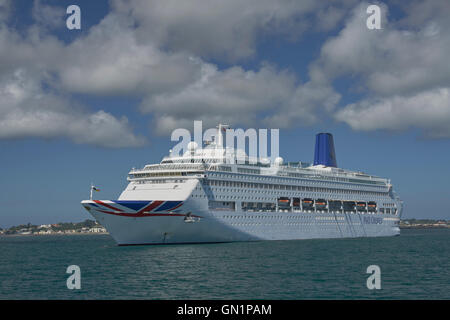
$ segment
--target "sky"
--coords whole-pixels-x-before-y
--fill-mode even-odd
[[[109,0],[84,1],[68,0],[0,0],[0,227],[29,223],[38,224],[77,221],[91,218],[79,203],[88,197],[91,182],[102,190],[95,195],[102,199],[116,199],[127,184],[126,177],[130,168],[160,161],[176,143],[169,138],[175,128],[192,128],[194,120],[202,120],[204,129],[215,127],[218,122],[228,123],[234,128],[280,128],[280,155],[287,161],[313,161],[315,133],[330,132],[334,136],[338,166],[392,179],[395,189],[405,203],[403,218],[450,219],[448,206],[450,171],[450,64],[448,60],[450,49],[450,3],[446,0],[368,2],[352,0],[333,1],[249,0],[244,1],[196,0]],[[65,21],[72,15],[65,12],[70,5],[78,5],[81,13],[81,29],[69,29]],[[380,8],[380,29],[369,29],[367,7],[374,4]]]

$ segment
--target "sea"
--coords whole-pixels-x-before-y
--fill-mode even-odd
[[[267,299],[274,300],[329,299],[450,299],[450,229],[404,229],[398,237],[245,242],[236,243],[135,246],[118,247],[109,235],[55,235],[33,236],[0,236],[0,299],[102,299],[176,299]],[[67,283],[73,283],[73,272],[66,273],[71,265],[79,266],[80,289],[69,289]],[[374,286],[374,277],[378,277],[378,288]]]

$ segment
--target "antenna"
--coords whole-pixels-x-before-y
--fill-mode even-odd
[[[219,123],[219,125],[215,128],[218,128],[218,140],[216,144],[217,147],[222,148],[223,148],[223,136],[222,132],[225,132],[228,127],[229,129],[229,125]]]

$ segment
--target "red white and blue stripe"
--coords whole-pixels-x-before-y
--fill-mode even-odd
[[[183,205],[183,201],[162,201],[158,200],[148,201],[113,200],[115,201],[105,200],[93,200],[90,204],[96,210],[100,212],[115,215],[133,217],[162,216],[185,216],[185,214],[180,214],[179,208]]]

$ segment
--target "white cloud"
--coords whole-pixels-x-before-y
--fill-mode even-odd
[[[333,79],[342,75],[350,75],[363,81],[362,84],[371,92],[381,95],[405,94],[412,93],[433,88],[437,86],[450,85],[450,65],[448,61],[448,52],[450,52],[450,36],[448,27],[444,29],[448,23],[438,20],[427,21],[413,29],[407,29],[399,28],[395,22],[388,21],[388,8],[382,4],[381,30],[370,30],[365,26],[368,15],[365,10],[369,3],[362,3],[354,9],[352,17],[348,20],[343,30],[335,37],[330,39],[323,45],[320,58],[312,68],[312,75]],[[450,15],[450,5],[446,12]]]
[[[331,113],[335,108],[342,96],[334,90],[331,86],[319,84],[312,82],[308,82],[303,85],[297,87],[291,97],[286,107],[276,108],[273,114],[265,117],[264,122],[268,125],[275,124],[280,128],[284,128],[307,125],[312,125],[321,122],[321,118]]]
[[[62,96],[44,90],[40,81],[31,74],[18,68],[12,75],[4,75],[0,80],[0,139],[22,138],[27,137],[56,138],[65,137],[77,143],[84,143],[107,147],[130,147],[139,146],[145,143],[145,139],[134,135],[125,117],[118,119],[103,110],[91,113]]]
[[[70,139],[76,143],[91,144],[106,147],[132,147],[144,145],[145,141],[143,137],[135,135],[126,117],[116,117],[104,110],[90,111],[75,103],[70,97],[70,93],[77,90],[65,90],[60,82],[64,74],[70,67],[69,47],[53,36],[47,33],[46,29],[49,25],[42,29],[42,22],[24,31],[23,35],[5,25],[0,25],[0,139],[22,138],[27,137],[54,138],[62,137]],[[40,3],[35,1],[34,14],[39,11]],[[76,52],[82,56],[81,51]]]
[[[207,62],[184,51],[177,52],[162,50],[157,43],[138,41],[133,20],[120,14],[111,13],[97,25],[90,29],[89,33],[63,48],[64,63],[55,68],[55,72],[61,82],[57,86],[63,91],[101,95],[131,95],[143,99],[140,111],[154,116],[153,127],[159,133],[166,133],[174,128],[193,120],[202,120],[211,125],[221,120],[236,124],[254,124],[263,117],[265,124],[281,127],[315,123],[315,112],[322,109],[324,103],[328,109],[336,103],[339,96],[328,86],[317,86],[313,84],[300,84],[293,73],[286,71],[279,71],[273,66],[266,64],[257,70],[245,70],[241,67],[236,66],[221,70],[216,65]],[[289,114],[289,119],[276,116],[278,113]]]
[[[162,133],[197,119],[202,120],[211,125],[220,121],[227,121],[232,124],[255,125],[259,122],[271,126],[282,127],[315,123],[318,119],[315,115],[318,110],[331,110],[340,98],[328,85],[317,85],[313,83],[300,83],[294,73],[265,64],[256,70],[246,70],[238,65],[223,69],[201,57],[213,57],[217,59],[241,59],[252,55],[261,36],[280,35],[286,38],[295,38],[314,23],[318,29],[325,29],[337,23],[342,17],[342,10],[327,21],[320,15],[320,23],[314,20],[314,10],[329,11],[329,7],[314,1],[261,1],[245,3],[234,1],[203,2],[195,0],[187,2],[174,2],[112,1],[112,9],[106,17],[71,43],[66,44],[50,34],[52,24],[46,26],[44,16],[56,18],[59,14],[58,8],[35,1],[33,15],[37,24],[20,34],[6,26],[0,27],[0,74],[10,74],[20,68],[32,75],[38,83],[44,83],[61,97],[76,93],[104,96],[132,96],[142,100],[139,111],[153,116],[153,125],[158,133]],[[31,132],[44,137],[46,129],[52,137],[51,126],[39,133],[36,127]],[[354,0],[348,0],[337,6],[340,10]],[[114,127],[121,125],[112,121],[103,121]],[[77,140],[71,133],[73,141],[89,141],[85,138]],[[81,136],[83,130],[72,129]]]
[[[13,72],[16,68],[22,68],[34,73],[40,72],[45,73],[54,72],[64,67],[66,62],[64,51],[64,44],[55,37],[41,31],[39,28],[33,27],[25,31],[23,35],[6,25],[0,25],[0,75]]]
[[[11,0],[0,0],[0,24],[8,19],[11,12],[12,4]]]
[[[423,1],[404,4],[407,16],[398,21],[389,21],[388,7],[382,3],[381,30],[369,30],[366,26],[367,14],[366,9],[369,4],[365,2],[358,5],[337,36],[328,39],[322,47],[320,58],[311,65],[310,74],[313,82],[325,85],[343,77],[347,77],[345,81],[351,80],[352,89],[364,94],[362,100],[346,106],[343,110],[337,111],[336,120],[348,123],[354,130],[374,130],[378,129],[401,130],[412,128],[420,128],[429,137],[438,137],[449,136],[450,117],[447,116],[448,106],[446,91],[450,86],[450,65],[447,60],[450,49],[450,25],[448,18],[450,7],[445,1],[428,1],[434,9],[420,12],[419,8],[424,8]]]
[[[346,123],[356,130],[368,131],[384,129],[394,131],[405,130],[411,128],[419,128],[423,130],[425,136],[432,138],[450,138],[450,88],[437,88],[415,94],[407,97],[396,95],[388,98],[363,100],[357,103],[351,104],[336,113],[336,119]]]
[[[185,126],[193,120],[203,120],[210,126],[220,121],[245,125],[262,124],[273,127],[285,127],[315,124],[323,116],[334,112],[341,97],[332,87],[331,82],[342,76],[351,76],[367,94],[366,98],[338,112],[337,120],[349,123],[353,128],[360,130],[353,120],[346,120],[341,115],[347,112],[348,119],[357,119],[360,111],[381,110],[380,104],[391,104],[394,109],[403,102],[439,88],[450,88],[450,66],[446,61],[446,53],[450,52],[449,25],[441,18],[432,20],[419,17],[416,10],[414,18],[390,22],[384,5],[381,30],[367,30],[367,2],[357,6],[338,35],[330,39],[323,45],[320,57],[310,68],[310,81],[300,82],[295,74],[288,70],[280,70],[274,65],[264,64],[252,71],[237,65],[225,68],[209,62],[208,58],[231,61],[247,58],[253,55],[260,40],[267,36],[279,35],[285,39],[297,37],[306,30],[330,30],[341,22],[353,0],[330,5],[312,1],[259,1],[255,2],[221,1],[205,3],[197,0],[180,2],[127,1],[115,0],[112,4],[112,11],[98,24],[92,27],[71,43],[65,44],[49,33],[50,27],[36,17],[37,25],[20,34],[0,23],[0,75],[9,75],[20,68],[32,77],[43,95],[49,100],[46,105],[60,105],[59,109],[49,109],[39,103],[44,112],[33,111],[36,119],[54,118],[66,123],[65,135],[77,143],[92,143],[112,146],[115,135],[109,132],[108,126],[120,132],[129,145],[139,145],[142,140],[133,135],[126,118],[118,119],[104,111],[93,112],[85,116],[85,126],[77,122],[80,112],[71,112],[70,94],[77,93],[105,96],[132,96],[142,100],[138,111],[153,116],[153,126],[158,133],[166,133],[175,127]],[[62,130],[54,126],[26,130],[23,125],[16,135],[13,126],[5,127],[2,137],[26,135],[54,136]],[[9,108],[8,116],[17,122],[18,116],[30,115],[32,110],[21,105],[15,118]],[[396,128],[422,127],[432,126],[430,121],[421,123],[418,119]],[[424,20],[424,25],[414,28],[410,27],[411,20]],[[46,7],[37,0],[34,7],[35,14]],[[46,14],[51,17],[59,11],[49,6]],[[407,109],[399,107],[397,117],[407,119],[401,114]],[[93,128],[97,126],[103,128],[96,135]],[[43,90],[43,84],[50,86],[50,90]]]
[[[404,13],[403,17],[398,21],[397,25],[400,27],[416,30],[433,21],[439,21],[439,24],[448,28],[450,24],[450,20],[448,19],[448,15],[450,8],[447,0],[411,0],[407,2],[400,0],[391,0],[395,6],[399,7]]]
[[[64,8],[56,6],[47,5],[42,3],[41,0],[34,0],[32,11],[32,16],[35,21],[41,26],[48,28],[52,28],[63,27],[65,24],[66,13]]]
[[[166,111],[188,116],[196,116],[200,114],[216,111],[221,114],[236,117],[238,112],[251,113],[265,109],[278,103],[282,103],[295,89],[295,78],[292,74],[280,72],[269,66],[264,66],[258,71],[246,71],[239,67],[234,67],[220,71],[215,65],[199,62],[201,70],[201,76],[194,82],[178,91],[151,96],[141,105],[141,110],[145,112],[154,111],[162,112]]]
[[[172,0],[161,1],[155,0],[116,0],[112,2],[114,10],[119,13],[134,18],[138,26],[137,33],[140,40],[144,42],[149,41],[159,43],[171,50],[180,51],[187,51],[204,59],[214,58],[234,61],[247,58],[255,54],[256,46],[259,41],[271,36],[276,36],[291,40],[299,38],[307,30],[328,30],[339,22],[343,18],[342,10],[349,7],[356,0],[347,0],[331,4],[320,1],[308,0],[299,1],[291,0],[249,0],[245,1],[235,0],[211,0],[207,1],[199,0],[184,1]]]
[[[181,90],[169,93],[154,94],[145,99],[141,105],[141,110],[146,113],[150,112],[155,113],[162,122],[157,124],[156,128],[159,133],[166,133],[175,127],[181,127],[188,120],[202,120],[209,126],[213,126],[221,121],[233,124],[254,125],[263,117],[263,124],[275,127],[288,127],[294,125],[310,124],[318,121],[314,114],[325,107],[333,108],[339,99],[338,95],[329,88],[317,87],[310,83],[300,84],[294,74],[287,71],[279,71],[273,66],[266,64],[256,71],[247,71],[239,67],[234,67],[224,70],[220,70],[214,65],[198,61],[201,67],[201,78]]]
[[[188,55],[176,52],[172,53],[162,51],[153,43],[142,44],[137,42],[134,31],[128,19],[112,14],[90,29],[87,35],[76,40],[65,48],[65,65],[59,69],[61,84],[66,91],[107,95],[130,95],[141,96],[158,92],[168,92],[194,81],[199,74],[199,69],[190,60]]]

